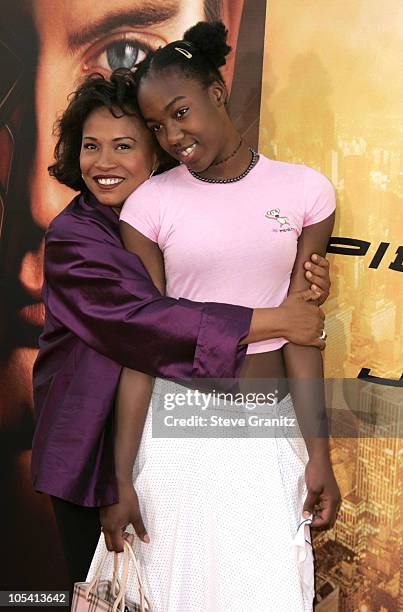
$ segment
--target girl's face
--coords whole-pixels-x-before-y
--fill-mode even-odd
[[[226,92],[225,86],[218,82],[213,83],[206,89],[197,79],[187,78],[170,71],[166,76],[160,74],[150,75],[142,80],[138,93],[138,102],[147,126],[154,132],[162,148],[174,158],[182,162],[191,169],[197,172],[205,170],[218,158],[226,143],[226,133],[228,122],[225,107]]]
[[[100,203],[107,206],[120,207],[131,193],[142,183],[149,178],[150,173],[155,167],[157,160],[156,152],[152,136],[141,119],[135,116],[125,115],[118,118],[114,117],[106,107],[99,107],[90,114],[83,125],[82,142],[80,156],[80,166],[84,182]]]

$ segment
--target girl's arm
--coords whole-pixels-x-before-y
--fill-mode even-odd
[[[166,284],[164,262],[163,255],[159,248],[158,244],[145,236],[140,232],[122,220],[119,224],[119,229],[125,248],[139,257],[146,269],[156,287],[161,295],[165,296]]]
[[[114,456],[118,498],[118,502],[114,504],[100,507],[100,519],[108,551],[123,552],[123,533],[127,525],[131,522],[138,537],[144,542],[148,542],[149,538],[142,519],[137,494],[134,488],[132,475],[134,463],[138,452],[143,432],[145,420],[150,401],[154,378],[141,372],[124,368],[121,375],[115,402],[114,419]]]
[[[119,500],[117,504],[101,507],[100,512],[100,519],[107,547],[109,551],[123,552],[123,533],[127,524],[131,523],[138,537],[145,543],[150,541],[141,514],[137,495],[133,485],[132,473],[134,464],[140,444],[153,387],[153,378],[145,373],[127,368],[123,368],[119,383],[115,404],[114,457]],[[157,245],[146,238],[141,234],[134,230],[125,244],[128,249],[138,254],[146,268],[155,286],[161,294],[165,296],[165,274],[162,254]]]
[[[327,433],[327,423],[323,379],[323,364],[320,349],[311,346],[306,347],[288,343],[282,349],[291,393],[298,421],[305,440],[309,456],[306,472],[306,478],[308,493],[304,506],[304,511],[317,513],[312,525],[322,529],[329,528],[334,522],[340,499],[340,495],[331,466]],[[324,220],[304,228],[299,238],[296,258],[290,282],[289,294],[301,291],[309,287],[303,272],[303,262],[307,260],[312,252],[324,254],[334,225],[334,213]]]

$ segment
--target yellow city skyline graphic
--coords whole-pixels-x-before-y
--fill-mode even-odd
[[[331,264],[332,290],[325,307],[328,339],[325,356],[325,376],[335,381],[327,383],[327,408],[332,424],[332,457],[343,500],[336,525],[330,532],[315,533],[317,611],[403,611],[402,508],[402,410],[403,326],[400,298],[403,251],[401,244],[403,177],[401,162],[403,100],[400,76],[401,3],[391,0],[379,3],[375,0],[312,1],[273,0],[267,4],[265,48],[260,126],[260,151],[275,159],[309,165],[326,175],[337,189],[336,221],[328,256]],[[352,380],[367,375],[376,379],[371,382],[359,381],[355,387]]]

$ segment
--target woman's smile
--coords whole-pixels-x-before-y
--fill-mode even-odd
[[[103,191],[110,191],[120,187],[122,183],[126,180],[124,177],[113,175],[98,175],[93,177],[93,179],[96,183],[97,187]]]
[[[123,177],[109,176],[98,176],[94,177],[94,179],[101,187],[114,187],[121,183],[121,182],[125,180]]]

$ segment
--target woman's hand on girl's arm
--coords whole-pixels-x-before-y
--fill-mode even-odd
[[[301,291],[292,291],[279,308],[262,308],[254,310],[252,317],[249,334],[242,340],[241,344],[247,344],[271,338],[284,337],[293,343],[305,346],[314,346],[322,350],[325,348],[325,342],[319,338],[323,328],[324,314],[318,307],[328,298],[331,284],[329,272],[329,261],[316,252],[310,254],[306,249],[304,253],[306,260],[300,257],[298,261],[300,276],[303,282]]]
[[[324,324],[324,312],[316,305],[317,294],[310,289],[290,294],[279,307],[254,309],[249,332],[247,336],[242,339],[241,344],[247,344],[273,338],[283,337],[296,344],[316,347],[322,350],[325,346],[325,342],[319,338]]]
[[[308,283],[310,283],[310,289],[317,294],[317,301],[318,305],[322,305],[329,296],[331,283],[330,278],[330,265],[328,260],[317,253],[312,253],[309,260],[304,262],[305,276]]]

